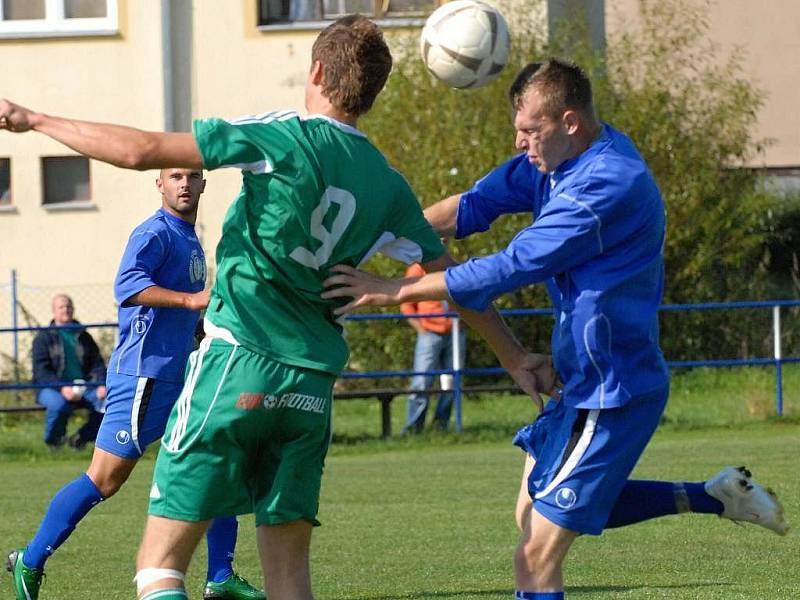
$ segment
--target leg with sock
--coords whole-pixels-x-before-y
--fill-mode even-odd
[[[208,548],[208,558],[207,581],[219,583],[233,575],[233,561],[238,529],[238,520],[234,517],[216,518],[207,531],[206,536]]]
[[[236,517],[222,517],[214,520],[206,533],[208,548],[208,561],[207,580],[204,590],[204,599],[209,600],[219,599],[232,600],[264,600],[265,596],[263,591],[256,588],[233,570],[233,562],[238,530],[238,522]]]
[[[104,499],[91,479],[85,473],[62,488],[53,498],[42,521],[39,529],[25,550],[23,563],[29,568],[42,569],[47,559],[69,536],[76,526],[91,509]]]
[[[605,528],[615,528],[629,525],[667,515],[689,512],[720,515],[723,511],[722,503],[707,493],[703,483],[677,482],[638,480],[628,480],[625,485],[611,512]]]
[[[46,560],[69,536],[76,526],[92,507],[104,499],[90,478],[84,474],[65,486],[53,497],[38,531],[33,539],[25,549],[12,551],[8,556],[6,568],[12,575],[16,597],[37,600]]]

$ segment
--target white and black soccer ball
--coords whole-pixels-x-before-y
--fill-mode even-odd
[[[498,76],[507,62],[510,44],[508,26],[503,16],[496,8],[477,0],[456,0],[446,3],[432,13],[426,22],[421,35],[420,46],[422,58],[428,70],[438,79],[450,87],[459,88],[473,88],[485,85]]]

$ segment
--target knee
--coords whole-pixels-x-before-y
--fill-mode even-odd
[[[65,412],[69,410],[69,404],[58,390],[50,388],[43,388],[37,396],[37,403],[45,407],[49,412],[53,411],[58,412]]]
[[[129,476],[129,472],[123,472],[118,470],[114,470],[104,473],[99,473],[93,472],[90,468],[88,475],[104,499],[107,499],[114,495],[118,492]]]

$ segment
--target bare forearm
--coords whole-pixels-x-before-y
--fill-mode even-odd
[[[507,326],[495,308],[491,306],[485,311],[479,312],[458,306],[450,297],[446,285],[444,270],[458,264],[449,253],[445,252],[440,258],[425,264],[425,269],[431,274],[424,276],[433,278],[439,276],[427,283],[428,289],[420,282],[408,285],[410,290],[423,294],[435,285],[441,286],[448,300],[453,303],[464,320],[483,337],[492,349],[500,362],[507,367],[516,363],[527,351],[521,345]]]
[[[150,132],[124,126],[76,120],[52,116],[41,113],[33,113],[30,118],[32,129],[44,134],[62,143],[83,155],[120,167],[141,170],[165,167],[202,168],[202,161],[192,135],[188,133],[172,133]]]
[[[460,315],[466,323],[481,335],[497,357],[500,363],[507,368],[513,367],[521,358],[527,354],[527,350],[522,346],[508,327],[496,309],[492,306],[482,312],[475,311],[456,306]]]
[[[191,310],[200,310],[206,307],[208,302],[208,292],[206,291],[196,293],[182,292],[168,289],[157,286],[151,286],[133,295],[126,300],[126,304],[165,308],[183,308]]]
[[[461,195],[457,194],[440,201],[424,210],[424,215],[438,235],[445,237],[454,237],[456,232],[457,220],[457,213]]]

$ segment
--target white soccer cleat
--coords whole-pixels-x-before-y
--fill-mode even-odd
[[[725,508],[721,516],[737,522],[743,521],[754,523],[769,529],[780,535],[785,535],[789,528],[784,519],[784,509],[771,489],[763,487],[752,479],[750,471],[744,467],[728,467],[706,482],[704,486],[707,493],[721,502]]]

